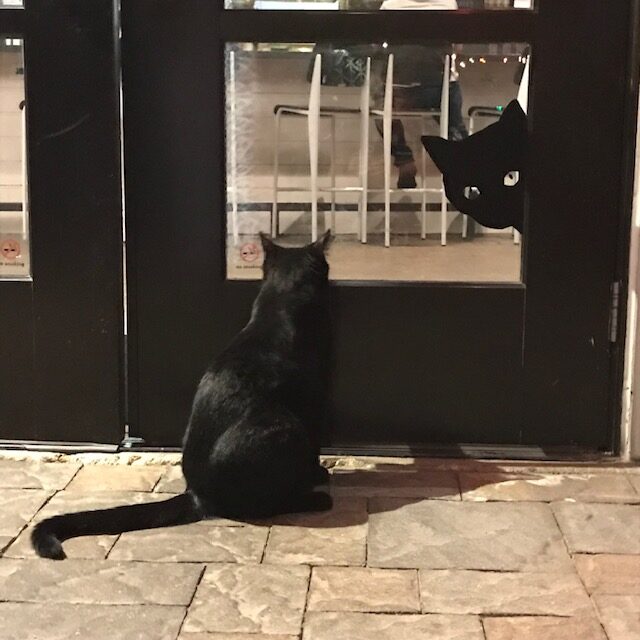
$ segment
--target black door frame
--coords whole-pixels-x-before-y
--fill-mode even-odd
[[[0,34],[23,38],[25,66],[32,281],[0,281],[0,360],[11,365],[0,367],[0,438],[4,443],[34,441],[118,444],[122,440],[124,419],[122,201],[120,153],[120,80],[118,46],[118,3],[113,0],[26,0],[24,8],[0,9]]]
[[[493,351],[492,380],[477,378],[477,385],[496,400],[496,382],[505,388],[505,419],[518,419],[518,435],[510,442],[488,439],[484,442],[617,452],[619,423],[630,210],[631,159],[634,147],[637,77],[632,46],[636,33],[637,0],[585,8],[580,0],[539,0],[538,11],[486,11],[428,12],[419,19],[411,12],[351,14],[338,12],[224,11],[221,4],[196,0],[123,0],[123,76],[128,257],[128,282],[135,301],[130,306],[130,415],[131,431],[153,446],[177,445],[197,379],[209,359],[243,324],[258,284],[224,281],[225,203],[223,44],[235,41],[313,42],[332,38],[365,42],[386,39],[389,33],[402,33],[402,42],[439,36],[458,42],[524,41],[533,43],[535,51],[531,97],[532,157],[538,159],[530,175],[530,211],[537,221],[525,233],[524,285],[420,284],[405,286],[342,282],[333,287],[341,327],[365,308],[410,309],[416,289],[436,315],[462,308],[481,318],[482,344],[465,343],[468,354],[480,358]],[[360,352],[354,350],[342,370],[342,409],[363,390],[362,381],[351,382]],[[335,443],[340,451],[416,452],[425,448],[368,444],[358,448],[356,440]],[[620,285],[619,341],[610,343],[610,303],[613,283]],[[466,368],[453,371],[473,391],[472,375],[483,372],[470,358]],[[384,425],[371,410],[352,417],[383,432]],[[352,322],[337,348],[345,353],[355,333]],[[442,330],[437,326],[409,325],[408,334]],[[378,363],[394,356],[391,346],[377,350]],[[480,402],[480,392],[473,400],[490,417],[495,407]],[[575,210],[578,202],[585,215],[578,220],[561,212]],[[371,321],[366,327],[384,339],[384,331]],[[454,403],[455,385],[452,381],[446,402]],[[556,167],[559,150],[564,162],[562,177]],[[509,330],[519,321],[527,328],[521,333]],[[599,164],[587,163],[597,148]],[[188,226],[174,211],[188,215]],[[507,349],[491,332],[509,344]]]

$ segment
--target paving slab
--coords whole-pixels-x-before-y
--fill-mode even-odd
[[[263,562],[271,564],[301,564],[347,566],[361,566],[365,564],[366,556],[367,516],[366,500],[358,498],[335,499],[333,510],[325,512],[306,514],[295,514],[274,519]]]
[[[107,508],[129,504],[135,504],[166,499],[166,496],[152,494],[144,492],[97,492],[85,494],[74,492],[63,491],[56,494],[49,501],[34,517],[34,523],[46,518],[65,513]],[[118,536],[85,536],[64,541],[64,548],[68,558],[85,559],[101,559],[105,558]],[[30,544],[31,527],[22,532],[13,544],[5,551],[4,556],[15,558],[32,558],[37,557]]]
[[[420,607],[417,570],[396,570],[353,567],[314,567],[312,573],[307,610],[314,611],[394,612],[419,613]]]
[[[591,602],[578,576],[572,572],[566,574],[546,573],[467,571],[449,571],[420,570],[419,577],[423,613],[526,615],[543,615],[576,616],[591,611]]]
[[[91,560],[67,560],[63,562],[54,562],[40,559],[26,560],[0,559],[0,601],[100,604],[104,605],[137,604],[189,605],[205,566],[195,564],[131,563]]]
[[[370,500],[368,566],[397,568],[465,569],[508,571],[562,572],[572,565],[549,505],[534,503],[484,503],[430,501],[414,502],[395,499],[380,498]]]
[[[640,595],[640,555],[622,555],[603,554],[599,555],[574,555],[574,561],[577,570],[587,590],[591,594],[620,595]]]
[[[584,504],[554,503],[553,509],[559,525],[565,538],[570,551],[576,553],[640,554],[640,505]]]
[[[2,489],[0,492],[0,503],[2,507],[0,510],[0,535],[6,537],[14,538],[22,529],[34,516],[49,498],[52,492],[37,490],[9,489]]]
[[[220,633],[251,633],[296,635],[300,633],[307,592],[310,571],[308,567],[277,567],[261,565],[250,566],[232,565],[209,565],[199,586],[183,627],[183,633],[215,632]]]
[[[185,613],[184,607],[151,605],[141,606],[110,606],[55,603],[51,604],[35,603],[0,603],[0,620],[2,620],[2,640],[67,640],[74,638],[85,640],[175,640]]]
[[[634,489],[626,475],[620,474],[614,475],[592,474],[577,475],[537,474],[505,474],[461,473],[459,477],[463,501],[537,501],[550,502],[563,500],[581,502],[640,502],[640,495]]]
[[[382,614],[341,612],[310,612],[306,616],[302,640],[334,640],[338,639],[359,640],[438,640],[485,640],[479,618],[472,616],[450,616],[442,615]]]
[[[67,491],[91,492],[104,491],[152,491],[166,469],[160,466],[143,466],[97,465],[86,465],[80,470],[67,487]]]
[[[594,597],[600,618],[609,640],[637,640],[640,636],[640,596],[636,595],[623,596],[607,595],[596,595]]]
[[[638,494],[640,495],[640,474],[631,474],[631,473],[626,476]]]
[[[556,617],[519,617],[515,618],[502,617],[498,618],[484,618],[483,623],[487,640],[608,640],[599,622],[593,617],[568,618]],[[633,640],[629,638],[625,640]]]
[[[46,463],[0,459],[0,488],[60,490],[65,488],[81,467],[79,463]]]
[[[440,472],[398,466],[389,471],[370,470],[336,471],[331,476],[330,486],[332,495],[340,496],[393,497],[424,498],[454,500],[460,500],[457,476],[452,472]]]
[[[166,467],[160,479],[155,488],[155,492],[168,493],[183,493],[186,489],[186,482],[183,475],[181,466],[170,466]]]
[[[262,557],[268,534],[268,528],[255,526],[235,527],[223,527],[215,524],[196,523],[187,525],[123,533],[114,546],[109,557],[114,560],[132,561],[179,562],[220,562],[259,563]]]

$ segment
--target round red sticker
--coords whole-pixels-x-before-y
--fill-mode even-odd
[[[240,248],[240,256],[243,261],[248,262],[253,262],[259,258],[260,252],[260,248],[254,243],[244,243]]]
[[[14,260],[20,256],[20,243],[15,240],[10,239],[3,241],[0,245],[0,254],[5,258],[9,260]]]

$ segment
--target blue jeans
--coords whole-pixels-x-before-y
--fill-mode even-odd
[[[394,87],[394,109],[400,111],[439,109],[441,100],[441,87],[421,85],[416,87]],[[449,105],[449,125],[448,132],[450,140],[460,140],[469,136],[462,114],[462,95],[459,82],[452,82],[450,86]],[[392,124],[391,152],[394,158],[394,166],[401,166],[413,161],[413,153],[406,141],[403,124],[400,119],[393,119]],[[376,128],[382,136],[382,120],[376,120]]]

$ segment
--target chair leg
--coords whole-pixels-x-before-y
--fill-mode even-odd
[[[312,226],[311,234],[312,242],[316,242],[318,235],[318,157],[319,135],[320,105],[321,75],[321,55],[316,54],[310,92],[307,120],[310,169]]]
[[[361,91],[361,102],[360,107],[361,111],[360,152],[360,179],[361,195],[359,229],[358,234],[361,242],[366,244],[367,240],[368,191],[368,165],[369,143],[369,137],[370,93],[370,79],[371,59],[367,58],[365,75],[365,79]]]
[[[468,217],[466,214],[462,214],[462,238],[466,240],[468,233]]]
[[[441,246],[446,246],[447,242],[447,200],[443,182],[441,193]]]
[[[330,226],[332,233],[336,234],[336,190],[335,192],[336,184],[336,121],[335,116],[330,117],[331,123],[331,189],[332,187],[331,196],[331,211]]]
[[[421,178],[422,193],[421,210],[421,239],[426,239],[427,217],[427,196],[426,187],[427,189],[426,180],[426,159],[427,153],[424,145],[422,145],[421,160],[421,169],[422,173]],[[422,127],[421,132],[423,136],[425,134],[424,119],[421,119]]]
[[[448,140],[450,93],[450,82],[451,58],[447,55],[445,58],[445,62],[441,95],[440,120],[441,132],[441,137]],[[446,247],[447,241],[447,199],[443,180],[441,190],[441,245]]]
[[[279,156],[280,122],[280,113],[276,113],[275,120],[274,151],[273,182],[273,194],[271,220],[271,234],[274,239],[279,235],[279,222],[278,199]]]
[[[388,58],[384,100],[383,119],[384,175],[385,209],[385,247],[390,247],[390,200],[391,178],[391,144],[392,122],[393,88],[393,73],[394,55],[390,54]]]

